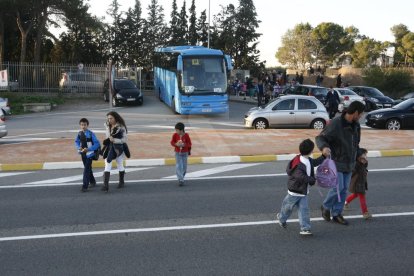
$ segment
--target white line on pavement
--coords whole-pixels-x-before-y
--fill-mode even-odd
[[[188,230],[219,228],[221,228],[251,226],[265,225],[274,224],[278,222],[275,220],[270,220],[268,221],[256,221],[250,222],[230,223],[214,224],[194,225],[174,226],[166,227],[144,228],[126,229],[110,230],[96,231],[84,232],[62,233],[51,234],[35,235],[20,236],[8,237],[4,237],[0,238],[0,242],[9,241],[31,240],[38,239],[60,238],[65,237],[93,236],[99,235],[118,234],[132,233],[155,232],[169,231]],[[403,212],[399,213],[393,213],[373,214],[373,217],[386,217],[409,216],[413,216],[414,212]],[[351,216],[345,216],[345,218],[350,219],[355,219],[362,218],[362,215],[353,215]],[[324,218],[311,218],[311,221],[322,221]],[[286,222],[298,222],[298,219],[291,219]]]
[[[83,179],[83,175],[75,175],[77,176],[61,177],[63,178],[50,179],[39,181],[32,182],[23,184],[24,185],[30,185],[49,184],[60,184],[64,183],[71,182]],[[149,169],[152,167],[147,167],[145,168],[127,168],[126,173],[130,172],[139,171]],[[95,178],[104,176],[102,172],[97,172],[99,173],[94,173]],[[112,172],[111,170],[111,175],[115,175],[119,173],[117,170],[113,170]]]
[[[31,173],[33,172],[14,172],[12,173],[0,173],[0,177],[6,177],[19,175]]]
[[[207,169],[197,171],[186,174],[186,179],[192,178],[196,178],[214,174],[231,171],[245,168],[249,167],[256,166],[263,163],[242,163],[240,164],[235,164],[223,166]],[[166,178],[176,178],[176,175],[171,175],[173,176],[163,177]]]

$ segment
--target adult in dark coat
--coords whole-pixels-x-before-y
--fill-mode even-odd
[[[328,90],[327,99],[327,110],[329,114],[329,118],[331,119],[335,117],[336,113],[338,112],[338,108],[340,101],[340,99],[338,94],[331,86],[329,92]]]

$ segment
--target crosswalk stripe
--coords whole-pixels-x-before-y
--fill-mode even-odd
[[[202,170],[186,174],[186,178],[194,178],[201,177],[214,174],[236,170],[254,166],[256,166],[263,163],[248,163],[246,164],[235,164],[224,166]],[[171,175],[173,176],[163,177],[167,179],[176,178],[176,175]]]
[[[12,173],[0,173],[0,177],[6,177],[19,175],[31,173],[33,172],[14,172]]]
[[[24,183],[23,185],[30,185],[49,184],[59,184],[76,181],[83,179],[83,175],[75,175],[77,176],[61,177],[63,178],[50,179],[39,181],[32,182],[28,183]],[[129,168],[125,171],[128,173],[129,172],[144,170],[149,169],[152,167],[149,167],[145,168]],[[97,172],[99,173],[94,173],[94,177],[102,177],[102,172]],[[115,175],[119,173],[117,170],[113,170],[115,171],[111,171],[111,175]]]

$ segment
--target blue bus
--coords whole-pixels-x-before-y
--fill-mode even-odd
[[[220,50],[212,49],[199,46],[172,46],[174,47],[156,48],[154,55],[154,90],[159,99],[170,107],[174,113],[185,114],[205,114],[224,113],[228,112],[227,78],[227,74],[232,68],[230,56],[226,55]]]

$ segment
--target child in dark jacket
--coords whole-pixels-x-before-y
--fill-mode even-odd
[[[367,169],[368,165],[367,156],[367,150],[363,148],[360,148],[357,153],[357,161],[354,169],[352,173],[351,181],[350,183],[349,190],[352,194],[347,197],[345,203],[345,209],[349,209],[349,203],[356,198],[359,197],[362,214],[365,219],[369,219],[373,217],[368,211],[365,196],[365,191],[368,190],[367,183],[367,174],[368,170]]]
[[[289,177],[288,180],[288,193],[284,199],[282,204],[281,211],[277,215],[278,222],[281,227],[286,228],[287,226],[286,222],[296,205],[298,208],[298,216],[301,229],[300,234],[303,235],[311,235],[311,229],[308,202],[309,185],[311,186],[315,184],[315,180],[314,167],[320,165],[324,160],[327,153],[323,153],[319,158],[314,159],[310,157],[314,149],[314,142],[309,139],[303,140],[299,146],[300,155],[295,156],[288,164],[286,171]]]

